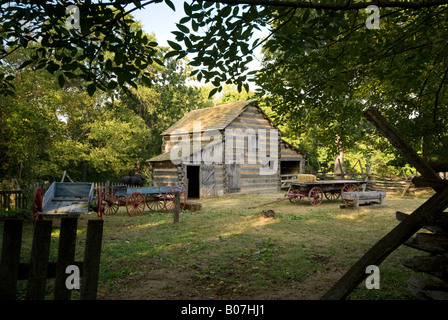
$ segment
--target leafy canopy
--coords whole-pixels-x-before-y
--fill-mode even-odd
[[[440,161],[446,157],[447,131],[446,84],[448,72],[447,61],[447,1],[439,0],[423,1],[385,1],[374,3],[380,10],[380,29],[367,29],[365,22],[369,17],[366,8],[373,2],[365,1],[339,1],[216,0],[183,2],[185,17],[180,20],[175,31],[176,41],[169,42],[171,49],[166,58],[193,56],[190,65],[195,67],[193,74],[200,80],[214,84],[211,95],[223,90],[224,84],[234,84],[239,91],[248,87],[249,80],[255,80],[260,89],[259,96],[265,98],[268,104],[273,106],[279,120],[284,119],[304,125],[296,127],[300,135],[310,124],[318,122],[326,129],[327,142],[339,135],[347,147],[356,139],[356,132],[365,127],[360,121],[363,108],[367,105],[380,107],[392,123],[427,158]],[[58,77],[61,87],[68,79],[81,78],[86,82],[88,94],[93,95],[97,88],[104,90],[120,87],[136,87],[139,78],[150,86],[152,80],[146,68],[154,62],[161,62],[155,49],[156,43],[150,39],[138,28],[132,28],[130,13],[149,5],[158,5],[162,0],[147,1],[76,2],[70,1],[19,1],[2,3],[0,38],[1,42],[0,61],[5,64],[5,58],[16,50],[37,43],[41,46],[32,46],[32,55],[22,66],[31,65],[36,69],[46,69]],[[0,73],[0,92],[9,95],[14,92],[12,80],[15,75],[14,71]],[[80,28],[66,27],[67,9],[70,5],[78,5],[80,17]],[[249,69],[255,50],[262,46],[264,51],[263,68],[257,72]],[[267,29],[267,37],[253,40],[253,33]],[[165,4],[175,9],[171,0],[165,0]]]
[[[180,55],[187,53],[197,53],[191,64],[197,66],[196,75],[214,83],[217,92],[222,89],[222,83],[236,83],[239,88],[252,76],[259,88],[258,97],[274,108],[278,121],[288,121],[297,128],[297,136],[318,123],[323,143],[336,145],[332,152],[341,147],[350,147],[373,129],[362,121],[362,111],[367,106],[377,106],[385,113],[389,120],[409,142],[427,158],[436,161],[442,161],[447,155],[446,148],[448,137],[447,79],[448,7],[444,1],[378,3],[379,13],[379,29],[368,28],[366,22],[373,14],[365,8],[371,3],[361,1],[349,2],[314,1],[308,2],[248,1],[196,1],[191,5],[185,4],[186,17],[179,22],[183,25],[175,32],[177,41],[184,43],[183,50],[179,45],[171,47]],[[263,66],[256,75],[247,69],[255,48],[263,45]],[[255,29],[267,28],[268,32],[266,38],[247,41]],[[183,27],[188,22],[192,30]],[[223,5],[219,3],[231,4],[235,6]],[[198,30],[204,32],[198,36]]]

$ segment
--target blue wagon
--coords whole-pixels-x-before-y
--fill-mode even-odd
[[[112,191],[105,192],[103,196],[104,210],[104,214],[115,214],[120,206],[126,206],[127,212],[130,216],[139,216],[144,212],[146,207],[152,211],[159,211],[166,210],[169,212],[174,212],[174,204],[175,192],[180,192],[180,197],[181,211],[185,208],[187,200],[186,194],[183,188],[175,186],[164,186],[142,187],[128,187],[124,185],[122,186],[115,186]]]
[[[94,211],[98,213],[99,219],[101,216],[101,196],[94,196],[94,188],[92,183],[53,182],[44,195],[40,187],[35,189],[33,200],[33,220],[39,220],[45,217],[59,218],[65,216],[70,216],[74,217]]]

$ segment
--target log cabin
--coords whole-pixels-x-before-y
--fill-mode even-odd
[[[176,123],[163,132],[162,153],[148,160],[150,166],[151,186],[181,186],[186,192],[189,198],[210,198],[225,194],[278,191],[280,187],[282,174],[296,174],[303,173],[305,162],[305,154],[281,139],[281,132],[254,100],[231,103],[191,111]]]

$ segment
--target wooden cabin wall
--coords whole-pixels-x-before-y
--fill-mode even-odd
[[[151,186],[179,186],[179,177],[181,173],[178,169],[178,166],[174,164],[170,161],[165,161],[161,162],[151,162]]]
[[[181,135],[166,135],[162,137],[162,153],[165,153],[171,151],[171,149],[183,141],[180,136]],[[193,139],[193,134],[191,133],[190,132],[189,137],[189,138],[192,143]],[[186,137],[182,138],[185,139],[186,139]]]
[[[174,146],[178,144],[181,140],[176,140],[177,137],[173,136],[173,142],[170,135],[166,135],[162,137],[163,141],[162,142],[162,153],[165,153],[170,151]]]
[[[248,129],[254,129],[256,134],[259,129],[266,129],[266,154],[269,155],[270,148],[274,148],[280,153],[280,135],[277,142],[271,142],[269,138],[269,130],[274,128],[271,124],[256,107],[250,105],[244,112],[229,125],[226,129],[242,129],[242,134],[236,134],[233,142],[234,146],[244,141],[244,148],[235,148],[233,155],[240,153],[244,154],[244,163],[235,165],[225,165],[225,174],[227,178],[227,191],[244,193],[264,191],[278,191],[280,178],[279,179],[280,165],[277,166],[277,172],[272,175],[260,175],[260,168],[263,166],[258,162],[256,158],[249,159],[248,145],[246,131]],[[230,175],[231,171],[239,175],[239,192],[236,187],[230,191],[232,182]],[[230,143],[227,139],[224,143]],[[255,158],[257,152],[255,150]],[[224,138],[228,139],[229,137]]]

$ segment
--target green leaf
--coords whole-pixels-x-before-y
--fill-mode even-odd
[[[118,85],[118,83],[117,82],[112,80],[113,81],[110,81],[107,85],[107,89],[111,90],[116,88]]]
[[[185,26],[181,24],[176,24],[177,28],[181,31],[186,34],[190,33],[190,30]]]
[[[66,76],[68,78],[73,79],[77,77],[76,74],[75,74],[71,72],[67,71],[68,72],[64,72],[64,76]]]
[[[211,90],[209,94],[208,99],[210,99],[217,93],[218,89],[219,88],[215,88]]]
[[[184,11],[187,16],[191,16],[192,12],[192,8],[191,7],[187,2],[186,0],[184,3]]]
[[[172,1],[168,0],[165,0],[165,3],[174,11],[176,11],[174,4],[173,5]]]
[[[171,48],[172,48],[177,51],[180,51],[182,48],[180,44],[179,46],[179,44],[169,40],[167,41]]]
[[[179,55],[179,52],[177,51],[172,51],[168,52],[166,55],[165,53],[164,59],[168,59]]]
[[[87,87],[87,91],[89,95],[89,96],[93,96],[96,90],[96,87],[94,83],[90,83]]]
[[[141,79],[142,79],[143,84],[147,86],[147,87],[151,87],[152,86],[152,82],[151,79],[150,79],[147,77],[143,75],[142,75]]]
[[[164,64],[160,59],[154,58],[152,60],[161,66],[164,66]]]
[[[60,87],[63,88],[65,84],[65,78],[63,74],[60,74],[58,77],[58,82]]]
[[[189,17],[186,17],[182,18],[179,22],[180,24],[184,24],[190,21],[192,19]]]
[[[121,65],[124,61],[124,55],[122,51],[121,50],[117,50],[115,53],[115,57],[114,60],[117,65]]]

